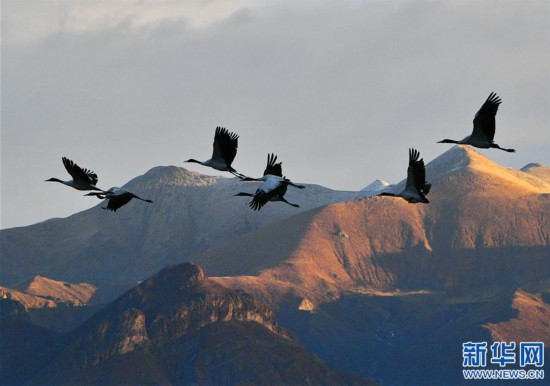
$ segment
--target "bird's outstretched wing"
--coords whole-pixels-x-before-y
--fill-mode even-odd
[[[79,181],[84,183],[88,183],[92,185],[96,185],[98,181],[98,177],[96,173],[90,170],[81,168],[77,164],[65,157],[62,158],[63,163],[67,171],[72,177],[74,181]]]
[[[426,178],[425,167],[423,159],[418,159],[420,158],[420,154],[418,150],[411,148],[409,151],[409,163],[407,181],[407,187],[411,186],[411,183],[421,194],[428,194],[431,187],[432,186],[426,183]]]
[[[270,199],[272,196],[272,194],[261,191],[257,191],[252,200],[250,201],[249,206],[252,209],[256,211],[261,209]]]
[[[213,146],[213,151],[212,160],[223,160],[228,167],[230,167],[236,155],[238,146],[238,140],[239,136],[237,134],[229,132],[227,129],[218,126],[215,132],[215,136]]]
[[[276,163],[277,157],[275,154],[268,154],[267,163],[267,165],[263,175],[273,175],[281,177],[283,176],[282,171],[282,162]]]
[[[103,207],[103,209],[114,211],[127,204],[133,197],[132,193],[127,192],[126,193],[109,197],[107,197],[108,199],[107,207]]]
[[[270,179],[263,183],[257,190],[252,200],[249,204],[250,208],[254,210],[259,210],[268,202],[273,198],[279,196],[283,197],[286,192],[288,184],[288,181],[281,179]]]
[[[495,118],[498,108],[502,101],[493,91],[476,114],[473,121],[473,128],[472,137],[478,137],[487,138],[489,142],[493,142],[495,131]]]

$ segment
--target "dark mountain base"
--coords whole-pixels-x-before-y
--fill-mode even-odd
[[[488,298],[453,298],[445,295],[419,294],[392,296],[349,295],[331,303],[324,304],[313,312],[299,311],[294,308],[282,309],[279,314],[280,323],[291,330],[309,350],[317,355],[334,368],[344,372],[356,371],[362,376],[376,379],[385,384],[425,385],[430,384],[464,384],[462,373],[462,342],[493,342],[491,331],[483,326],[488,323],[496,323],[518,317],[518,313],[512,306],[513,292],[507,291]]]

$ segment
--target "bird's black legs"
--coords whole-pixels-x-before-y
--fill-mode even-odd
[[[293,204],[287,201],[284,197],[280,197],[280,200],[285,203],[291,206],[298,208],[300,206],[297,204]]]
[[[135,195],[134,193],[133,196],[133,197],[142,201],[150,203],[153,203],[153,201],[149,199],[144,199]]]
[[[234,171],[228,171],[232,174],[238,178],[242,180],[244,180],[249,177],[246,176],[242,174],[237,172],[238,171],[232,170]]]
[[[508,149],[500,147],[498,144],[492,144],[491,146],[492,148],[496,148],[507,152],[516,152],[516,150],[514,149]]]
[[[99,199],[101,200],[106,198],[106,196],[101,193],[97,192],[93,192],[83,195],[86,196],[95,196]]]

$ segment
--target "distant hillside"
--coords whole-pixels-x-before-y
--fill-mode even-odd
[[[195,384],[199,385],[230,384],[371,384],[356,377],[345,376],[330,369],[320,360],[306,351],[288,332],[277,325],[273,313],[268,307],[242,291],[228,290],[206,277],[201,269],[194,264],[185,263],[166,268],[110,304],[75,331],[65,337],[66,347],[45,373],[36,377],[32,383],[41,384]]]
[[[531,175],[547,183],[548,184],[550,184],[550,168],[541,164],[537,163],[530,163],[521,169],[521,171]]]
[[[94,306],[102,302],[101,296],[97,297],[97,287],[87,283],[71,283],[49,279],[37,275],[31,282],[23,284],[20,290],[13,289],[0,286],[0,298],[14,301],[24,308],[25,314],[30,322],[40,327],[59,332],[69,332],[97,310]],[[92,298],[98,298],[96,302]]]
[[[97,289],[95,286],[87,283],[70,283],[62,281],[58,281],[39,276],[36,276],[26,287],[24,291],[28,294],[44,298],[51,299],[55,301],[78,306],[83,305],[89,302]]]

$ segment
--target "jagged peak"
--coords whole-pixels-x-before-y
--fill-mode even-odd
[[[183,301],[188,298],[192,298],[199,293],[215,293],[224,292],[225,288],[209,279],[205,274],[202,268],[195,264],[190,262],[186,262],[180,264],[168,265],[151,277],[140,284],[136,289],[140,294],[148,293],[147,298],[152,294],[164,293],[172,296],[174,300],[179,299]]]
[[[161,279],[164,281],[174,281],[179,283],[185,287],[207,280],[205,273],[201,267],[191,262],[186,262],[179,264],[173,264],[165,267],[156,275],[152,278]]]

